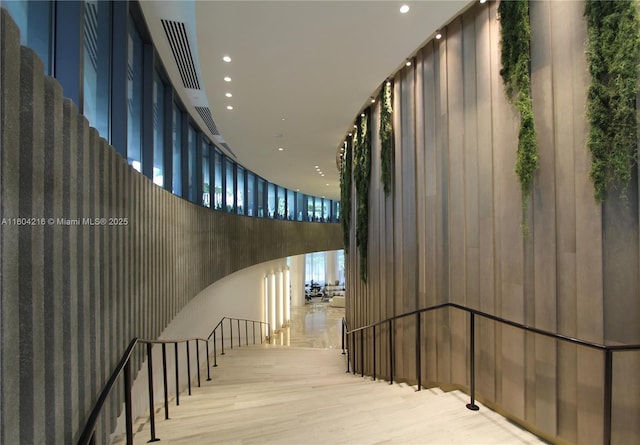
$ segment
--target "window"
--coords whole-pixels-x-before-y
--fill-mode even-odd
[[[291,190],[287,190],[287,210],[286,214],[288,220],[292,220],[295,219],[295,192]]]
[[[322,213],[323,209],[322,198],[315,197],[315,209],[314,220],[317,221],[321,221],[322,219]]]
[[[296,209],[297,215],[296,219],[299,221],[303,221],[304,219],[305,199],[305,195],[299,192],[297,192],[296,199]]]
[[[86,0],[84,4],[84,26],[83,113],[88,120],[91,126],[95,127],[103,138],[110,140],[110,110],[111,58],[111,2],[91,0]]]
[[[238,165],[237,166],[237,187],[236,192],[237,204],[236,202],[237,208],[237,213],[242,215],[245,213],[244,188],[244,177],[245,169]]]
[[[188,191],[187,196],[188,200],[192,202],[196,202],[196,177],[195,179],[196,171],[196,166],[195,168],[196,160],[196,135],[197,137],[196,130],[189,124],[188,131],[188,152],[187,156],[188,168]]]
[[[173,179],[172,190],[175,195],[182,196],[182,178],[181,174],[182,146],[182,113],[176,104],[174,104],[173,113]]]
[[[313,221],[314,213],[314,198],[311,196],[307,196],[307,220],[309,221]]]
[[[247,210],[247,216],[255,216],[256,212],[255,211],[255,189],[254,191],[255,183],[255,175],[247,170],[247,204],[246,202]]]
[[[2,0],[2,6],[6,8],[20,30],[21,44],[28,47],[32,48],[43,62],[46,75],[53,75],[52,58],[52,47],[53,39],[52,24],[53,20],[52,7],[55,2],[45,1],[11,0]]]
[[[202,146],[202,178],[203,182],[202,191],[202,204],[206,207],[211,207],[210,192],[210,147],[206,140],[203,139]]]
[[[268,191],[267,199],[268,215],[269,218],[276,218],[276,189],[274,183],[268,183],[267,189]]]
[[[338,222],[340,219],[340,201],[338,200],[334,200],[336,201],[332,201],[333,209],[332,213],[333,219],[334,222]]]
[[[262,218],[265,217],[264,206],[265,205],[264,200],[264,195],[265,183],[264,179],[260,178],[258,178],[257,189],[257,200],[258,214],[257,216]]]
[[[214,209],[218,210],[222,209],[222,205],[223,201],[222,196],[223,196],[222,169],[222,154],[216,150],[214,155],[215,159],[214,174]]]
[[[136,26],[131,16],[128,17],[128,45],[127,55],[128,59],[127,80],[128,124],[127,157],[129,162],[137,171],[141,172],[142,115],[143,61],[143,43]]]
[[[278,219],[284,219],[286,214],[286,200],[285,189],[282,187],[277,187],[277,215]]]
[[[332,202],[328,199],[324,198],[322,200],[322,218],[324,222],[326,222],[330,221],[331,215],[331,211],[330,202]]]
[[[162,187],[164,186],[164,101],[164,84],[157,72],[154,74],[153,97],[153,139],[154,143],[153,160],[153,182]]]
[[[326,252],[318,252],[305,255],[305,283],[310,283],[311,281],[318,283],[325,284],[326,279]]]
[[[231,213],[235,212],[234,193],[234,169],[235,165],[233,161],[226,157],[226,210]]]

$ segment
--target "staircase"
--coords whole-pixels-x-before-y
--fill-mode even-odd
[[[163,444],[297,444],[510,444],[540,444],[547,443],[483,406],[479,412],[467,411],[468,396],[457,391],[445,393],[438,389],[417,391],[408,385],[387,383],[345,373],[345,359],[340,350],[270,346],[265,345],[236,348],[218,359],[219,366],[212,369],[212,381],[202,381],[202,388],[194,388],[191,396],[180,397],[181,406],[170,405],[170,420],[164,420],[162,407],[158,406],[156,418],[156,435]],[[139,419],[134,426],[136,444],[146,444],[150,437],[147,418]]]

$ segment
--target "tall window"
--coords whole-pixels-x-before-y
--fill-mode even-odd
[[[274,183],[268,183],[268,194],[267,198],[268,216],[270,218],[276,218],[276,189]]]
[[[317,221],[321,221],[322,219],[322,209],[323,211],[322,203],[323,199],[321,198],[316,197],[315,200],[315,209],[314,220]]]
[[[308,196],[307,199],[307,220],[309,221],[313,221],[314,217],[314,197],[312,196]]]
[[[284,219],[286,214],[286,200],[285,189],[282,187],[277,186],[277,217],[280,219]]]
[[[297,192],[296,201],[296,208],[297,214],[296,218],[299,222],[304,220],[305,202],[305,196],[303,193]]]
[[[292,220],[295,219],[295,192],[291,190],[287,190],[287,207],[286,216],[288,220]]]
[[[208,143],[203,139],[202,144],[202,169],[203,187],[202,204],[207,207],[211,207],[210,192],[210,186],[211,182],[210,177],[210,147]]]
[[[338,222],[340,218],[340,201],[338,200],[334,200],[336,201],[332,201],[333,209],[332,214],[333,220],[334,222]]]
[[[218,210],[222,209],[223,201],[223,184],[222,180],[223,176],[222,165],[222,154],[216,150],[214,155],[215,159],[214,172],[214,208]]]
[[[331,201],[329,199],[323,198],[322,201],[322,217],[324,222],[326,222],[330,221],[331,215],[331,209],[330,205]]]
[[[6,8],[13,19],[16,23],[20,31],[21,44],[33,49],[42,61],[47,75],[53,75],[52,58],[53,35],[52,31],[53,21],[52,7],[55,2],[45,1],[11,0],[2,0],[2,7]]]
[[[255,216],[255,189],[254,191],[255,183],[255,175],[247,170],[247,204],[246,202],[247,210],[247,216]]]
[[[110,136],[109,126],[110,119],[111,37],[111,2],[91,0],[86,0],[84,4],[84,56],[83,113],[91,125],[96,128],[102,137],[109,140]]]
[[[156,71],[154,75],[153,96],[153,139],[154,143],[153,162],[153,182],[162,187],[164,186],[164,101],[164,83]]]
[[[188,197],[189,201],[196,202],[196,181],[195,177],[196,173],[195,169],[196,159],[196,130],[189,124],[188,131]]]
[[[237,166],[237,187],[236,191],[237,205],[237,214],[245,214],[244,187],[244,177],[245,169],[238,165]]]
[[[128,141],[127,153],[128,161],[137,171],[141,171],[141,163],[142,105],[143,63],[143,43],[136,26],[131,16],[128,17],[128,50],[127,55],[128,59],[127,80],[128,122]]]
[[[316,253],[305,254],[305,282],[309,283],[312,281],[316,283],[324,284],[326,280],[326,252],[316,252]]]
[[[227,211],[233,213],[235,209],[234,206],[234,170],[235,164],[228,158],[226,158],[226,207]]]
[[[264,179],[260,178],[258,178],[257,189],[257,200],[258,214],[257,216],[262,218],[265,217],[265,213],[264,206],[265,208],[264,197],[264,191],[265,183]]]
[[[182,156],[182,113],[176,104],[174,104],[173,113],[173,148],[172,152],[173,156],[173,179],[172,190],[175,195],[182,196],[182,189],[181,164]]]

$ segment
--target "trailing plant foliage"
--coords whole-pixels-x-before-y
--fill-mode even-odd
[[[638,85],[640,50],[640,22],[637,2],[632,0],[604,1],[587,0],[585,9],[588,31],[587,57],[591,81],[588,91],[587,116],[590,126],[587,142],[587,146],[592,153],[592,163],[590,177],[594,185],[595,200],[602,203],[608,188],[620,188],[623,197],[631,178],[633,168],[637,160],[637,135],[636,96],[638,92]]]
[[[357,201],[356,224],[356,245],[358,246],[360,255],[360,277],[365,283],[367,279],[368,221],[369,217],[368,213],[369,197],[370,171],[371,158],[370,153],[370,141],[368,125],[369,112],[366,110],[364,117],[360,117],[357,126],[354,139],[354,175],[356,190]]]
[[[394,145],[394,138],[392,120],[392,93],[393,89],[390,82],[385,82],[380,91],[380,102],[381,106],[380,117],[380,128],[379,133],[381,144],[381,180],[386,197],[388,196],[391,190],[392,157]]]
[[[517,158],[515,170],[521,185],[523,216],[526,210],[533,180],[533,175],[538,166],[538,154],[530,87],[530,48],[531,32],[529,20],[529,7],[528,0],[515,0],[511,1],[501,1],[498,10],[501,26],[501,68],[500,72],[508,99],[516,108],[520,114],[521,119],[518,140]]]
[[[341,224],[343,232],[343,238],[345,253],[348,254],[349,250],[351,215],[352,175],[352,141],[347,139],[345,150],[341,164],[340,180],[341,194]]]

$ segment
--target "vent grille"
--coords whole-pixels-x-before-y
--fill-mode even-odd
[[[161,21],[170,46],[177,64],[182,81],[185,88],[199,90],[200,87],[186,31],[185,23],[162,19]]]
[[[217,128],[213,119],[212,114],[209,108],[205,107],[200,107],[196,106],[195,108],[198,113],[203,120],[206,125],[213,135],[219,135]]]

